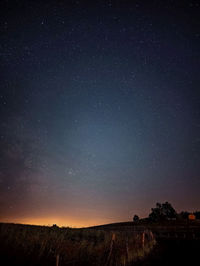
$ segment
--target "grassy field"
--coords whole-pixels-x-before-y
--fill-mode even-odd
[[[10,265],[31,266],[36,265],[47,266],[82,265],[120,265],[132,265],[132,263],[145,258],[153,248],[155,244],[155,240],[151,232],[147,230],[139,232],[135,232],[132,230],[120,230],[120,225],[116,231],[90,228],[86,229],[76,229],[41,226],[22,225],[16,224],[6,224],[0,223],[0,256],[2,264],[0,265]]]

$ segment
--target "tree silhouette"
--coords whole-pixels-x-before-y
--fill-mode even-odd
[[[190,213],[187,211],[182,211],[179,215],[180,219],[188,219],[188,217]]]
[[[138,222],[139,220],[139,216],[138,215],[134,215],[133,220],[134,222]]]
[[[152,208],[151,211],[152,211],[149,215],[149,219],[152,221],[158,221],[170,219],[178,217],[177,216],[177,214],[175,210],[170,203],[166,202],[162,204],[160,203],[156,203],[156,208]]]
[[[197,218],[195,219],[200,219],[200,211],[195,211],[197,212],[194,212],[195,217]]]

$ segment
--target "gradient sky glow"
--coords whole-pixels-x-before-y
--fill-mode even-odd
[[[85,226],[112,222],[131,220],[134,214],[145,217],[156,202],[169,201],[178,210],[200,210],[200,72],[200,22],[199,18],[200,8],[199,1],[131,1],[95,1],[90,5],[83,1],[3,1],[0,7],[0,28],[1,32],[0,55],[1,80],[0,87],[0,221],[40,224],[53,224],[75,226]]]

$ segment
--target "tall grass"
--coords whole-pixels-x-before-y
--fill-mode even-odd
[[[40,265],[56,266],[73,265],[94,265],[98,266],[107,265],[131,265],[132,262],[143,257],[150,252],[155,243],[155,241],[152,235],[149,231],[138,233],[131,231],[120,231],[120,228],[116,231],[89,229],[79,229],[63,228],[39,226],[20,225],[12,224],[0,224],[0,254],[2,258],[13,265],[27,266]]]

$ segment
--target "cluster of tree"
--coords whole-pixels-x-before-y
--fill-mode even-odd
[[[149,215],[149,220],[154,221],[160,221],[170,219],[175,219],[177,217],[177,213],[170,203],[166,202],[164,203],[156,203],[156,208],[152,208],[151,211],[151,213]]]
[[[156,207],[151,209],[151,213],[150,213],[148,218],[145,219],[149,219],[147,220],[155,222],[167,220],[182,219],[188,219],[190,212],[184,211],[182,211],[179,215],[169,202],[164,202],[166,203],[156,203]],[[197,211],[192,214],[194,214],[196,219],[200,219],[200,211]],[[139,217],[138,215],[134,215],[133,220],[134,222],[138,222],[139,221]]]

